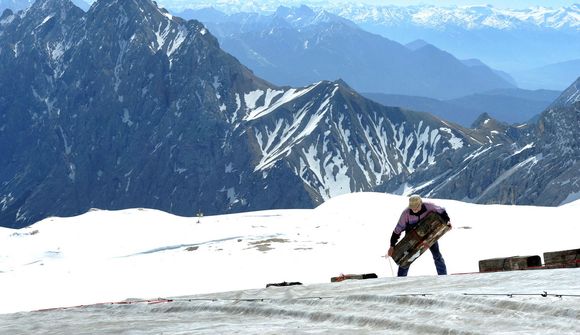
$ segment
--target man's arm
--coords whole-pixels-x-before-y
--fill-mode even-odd
[[[444,208],[442,213],[440,213],[440,214],[443,219],[444,219],[445,223],[449,223],[450,219],[450,218],[447,213],[445,209]]]
[[[398,233],[393,232],[391,237],[390,240],[390,246],[393,247],[394,247],[399,239],[401,234],[396,234]]]
[[[449,223],[450,219],[450,218],[445,208],[431,203],[425,203],[426,207],[428,211],[434,211],[440,215],[446,223]]]
[[[394,247],[399,239],[401,234],[397,234],[396,232],[393,232],[391,237],[390,240],[390,246],[387,253],[387,256],[390,257],[393,255],[394,251]]]
[[[390,239],[390,246],[388,250],[387,255],[389,257],[391,257],[394,251],[394,247],[399,239],[403,231],[406,229],[408,220],[408,210],[404,210],[401,215],[394,230]]]

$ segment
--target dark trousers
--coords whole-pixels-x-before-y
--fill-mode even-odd
[[[447,274],[446,265],[443,257],[439,249],[439,247],[438,242],[434,243],[430,248],[434,261],[438,275],[445,275]],[[398,269],[398,277],[403,277],[407,276],[409,269],[409,267],[406,268],[400,267]]]

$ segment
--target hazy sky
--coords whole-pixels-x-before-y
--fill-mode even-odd
[[[489,4],[495,7],[502,8],[528,8],[534,6],[552,7],[552,8],[565,6],[568,7],[576,3],[580,5],[580,0],[523,0],[431,0],[357,0],[356,3],[362,2],[377,5],[391,5],[404,6],[422,4],[426,4],[442,6],[446,6],[457,5],[461,6],[468,5],[484,5]],[[203,3],[225,4],[232,1],[240,3],[244,2],[249,5],[253,4],[257,5],[267,2],[271,4],[277,2],[281,5],[297,5],[301,3],[311,4],[338,3],[342,2],[355,3],[351,0],[262,0],[172,0],[156,0],[160,3],[169,5],[170,4],[184,6],[188,4]]]
[[[527,0],[512,0],[508,1],[504,0],[429,0],[363,0],[362,2],[375,4],[390,5],[402,5],[427,4],[443,6],[456,5],[483,5],[490,4],[495,7],[506,8],[527,8],[533,6],[555,7],[570,6],[574,4],[580,4],[580,1],[550,0],[551,1]]]

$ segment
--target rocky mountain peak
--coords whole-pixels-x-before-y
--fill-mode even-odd
[[[73,9],[80,9],[70,0],[36,0],[28,10],[24,11],[24,16],[39,17],[43,15],[51,15],[65,18],[69,15],[73,15],[78,16],[83,10],[79,11]]]
[[[301,5],[300,7],[293,7],[291,8],[283,6],[279,6],[272,18],[273,21],[282,21],[286,22],[295,28],[302,28],[324,23],[336,23],[345,24],[352,27],[357,27],[354,23],[341,17],[321,9],[315,11],[311,8],[305,5]]]
[[[36,21],[41,20],[41,24],[44,23],[53,18],[61,18],[63,21],[69,17],[78,17],[83,15],[83,11],[78,8],[71,0],[37,0],[26,10],[22,12],[22,17],[30,21]]]
[[[502,125],[502,123],[492,117],[487,113],[482,113],[473,123],[470,128],[479,129],[493,129],[497,128]]]
[[[287,18],[298,18],[307,19],[312,17],[317,14],[309,7],[305,5],[301,5],[300,7],[294,8],[283,6],[278,7],[274,15]]]
[[[128,25],[140,25],[153,26],[167,20],[176,20],[182,23],[182,20],[171,15],[165,10],[158,7],[154,1],[148,0],[99,0],[91,7],[88,13],[90,16],[105,20],[114,20],[117,24],[118,28],[122,29]]]
[[[415,51],[429,45],[429,43],[422,39],[418,39],[404,45],[411,50]]]
[[[5,9],[0,17],[0,21],[2,21],[6,20],[6,19],[14,14],[12,10],[8,8],[6,9]]]

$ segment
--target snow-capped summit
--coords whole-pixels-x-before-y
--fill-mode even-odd
[[[298,29],[323,23],[334,23],[338,22],[355,27],[356,26],[353,22],[336,15],[323,10],[314,10],[306,5],[302,5],[299,7],[288,7],[280,6],[276,11],[274,15],[274,19],[279,18],[291,24],[293,27]]]

